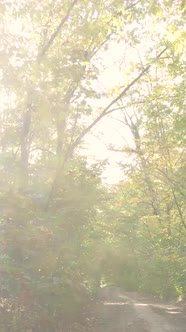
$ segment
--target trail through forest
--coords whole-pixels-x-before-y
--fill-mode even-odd
[[[24,0],[18,1],[0,0],[0,328],[1,332],[186,332],[186,316],[183,304],[161,302],[152,296],[186,299],[186,112],[185,56],[186,42],[186,31],[185,27],[186,1],[156,0],[147,1],[141,0]],[[100,282],[110,286],[118,285],[126,290],[140,290],[141,294],[149,294],[148,299],[137,293],[126,293],[115,287],[105,287],[96,298]]]
[[[107,289],[107,295],[104,294],[102,303],[96,308],[97,321],[95,331],[98,332],[166,332],[186,332],[186,307],[177,303],[167,303],[159,301],[151,300],[136,293],[132,293],[123,292],[117,289]]]

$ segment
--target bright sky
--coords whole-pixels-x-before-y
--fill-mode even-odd
[[[124,153],[116,152],[109,150],[110,145],[121,149],[123,145],[127,143],[131,146],[132,144],[132,137],[128,127],[116,120],[121,118],[121,114],[117,111],[111,115],[104,118],[98,123],[94,129],[94,135],[91,134],[86,136],[85,142],[90,163],[96,160],[108,160],[108,165],[103,174],[103,181],[109,184],[113,184],[122,179],[123,172],[117,163],[126,162],[126,156]],[[107,52],[103,55],[105,70],[101,74],[98,82],[94,84],[94,88],[100,91],[100,89],[107,90],[112,90],[116,86],[123,85],[125,81],[125,76],[121,68],[122,63],[126,61],[125,57],[126,55],[124,42],[119,44],[112,42]],[[110,101],[108,98],[104,100],[99,100],[96,102],[96,106],[103,107],[107,106]],[[130,50],[130,60],[134,57],[136,57],[136,52]]]
[[[124,130],[124,125],[121,125],[116,121],[109,118],[104,118],[99,124],[94,132],[99,136],[97,137],[92,135],[88,135],[85,140],[87,149],[87,153],[90,162],[94,162],[96,160],[108,160],[108,166],[103,174],[103,178],[105,178],[105,182],[110,184],[118,182],[122,177],[122,172],[117,164],[118,163],[124,161],[126,157],[124,153],[114,152],[109,150],[109,145],[113,144],[112,145],[118,148],[119,146],[120,148],[126,143],[122,137],[128,138],[128,141],[131,141],[130,133],[128,133],[126,127]]]

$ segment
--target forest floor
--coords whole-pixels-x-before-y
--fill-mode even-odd
[[[143,296],[138,293],[128,292],[124,292],[118,289],[109,288],[105,297],[105,293],[101,300],[95,305],[93,314],[95,319],[94,322],[93,332],[186,332],[186,306],[182,303],[160,301]]]

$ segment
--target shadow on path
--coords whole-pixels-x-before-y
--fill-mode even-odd
[[[142,297],[136,293],[126,293],[119,289],[113,287],[109,288],[107,287],[101,291],[99,298],[99,303],[96,308],[96,323],[95,332],[186,332],[186,315],[183,307],[174,305],[159,303],[153,303],[145,297]]]

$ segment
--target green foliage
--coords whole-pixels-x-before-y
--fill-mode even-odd
[[[53,202],[50,206],[50,210],[45,211],[39,197],[32,192],[27,194],[29,196],[22,196],[12,192],[6,199],[7,205],[11,205],[11,213],[12,217],[7,220],[7,210],[6,218],[2,219],[1,227],[3,246],[1,257],[1,271],[2,275],[1,294],[7,296],[7,305],[16,305],[21,317],[15,317],[15,330],[25,331],[25,326],[20,326],[22,320],[28,319],[27,324],[42,325],[40,321],[42,315],[47,316],[55,326],[61,314],[69,318],[73,315],[74,319],[94,287],[95,281],[90,272],[91,266],[95,260],[93,249],[96,245],[96,237],[94,240],[94,227],[97,217],[97,210],[100,205],[100,200],[104,198],[104,193],[100,186],[100,181],[97,175],[97,171],[88,169],[84,161],[80,160],[73,161],[61,182],[62,187],[53,198]],[[12,202],[16,200],[16,205],[12,206]],[[38,198],[37,203],[32,198]]]

